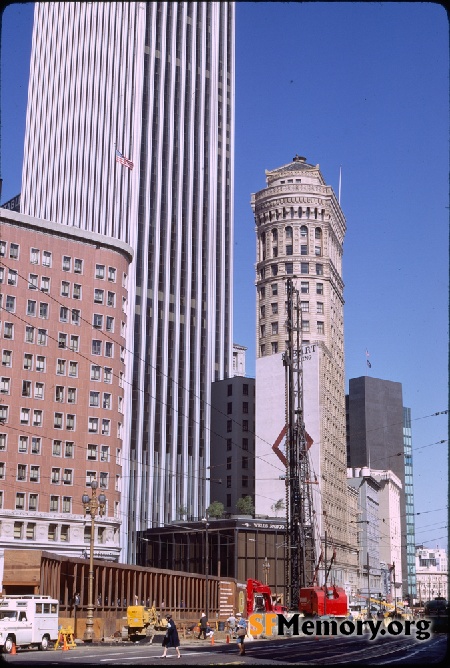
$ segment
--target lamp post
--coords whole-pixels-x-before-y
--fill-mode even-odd
[[[208,513],[206,510],[205,516],[202,520],[205,524],[205,611],[206,619],[208,622],[209,608],[209,589],[208,591],[209,583],[209,536],[208,538],[209,518]]]
[[[91,480],[92,498],[85,493],[82,497],[82,502],[84,506],[85,516],[89,513],[91,520],[90,547],[88,585],[88,599],[87,612],[86,629],[83,637],[84,642],[92,642],[94,637],[93,624],[94,611],[93,594],[94,568],[93,569],[94,551],[95,525],[95,518],[98,512],[101,517],[105,513],[106,497],[102,492],[97,498],[96,492],[98,485],[97,480]]]
[[[265,585],[268,585],[268,576],[270,569],[270,564],[267,558],[267,556],[265,556],[264,563],[263,561],[262,568],[263,568]]]

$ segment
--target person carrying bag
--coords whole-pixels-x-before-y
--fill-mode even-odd
[[[237,613],[236,617],[237,619],[237,631],[236,629],[237,637],[237,643],[239,650],[239,655],[244,655],[245,653],[244,643],[247,632],[247,621],[242,617],[241,613]]]

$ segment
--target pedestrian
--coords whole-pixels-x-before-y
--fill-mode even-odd
[[[206,639],[207,619],[205,613],[201,613],[201,617],[199,623],[199,633],[198,638],[199,640],[201,636],[203,633],[203,639],[207,640]]]
[[[162,643],[163,648],[163,654],[160,658],[166,658],[167,651],[168,647],[174,647],[176,650],[178,659],[182,657],[179,650],[180,644],[178,632],[174,621],[172,617],[169,613],[166,617],[168,623],[168,627]]]
[[[235,631],[236,627],[236,617],[233,612],[227,620],[227,627],[231,634],[233,635]]]
[[[212,628],[208,625],[207,624],[206,631],[206,637],[209,638],[213,638],[214,632]]]
[[[237,613],[236,618],[237,616],[237,643],[239,650],[239,655],[245,655],[245,651],[244,644],[245,638],[247,631],[247,622],[241,613]]]

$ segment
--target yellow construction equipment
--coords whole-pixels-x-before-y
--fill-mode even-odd
[[[135,605],[127,607],[127,620],[128,638],[132,641],[138,641],[154,635],[155,631],[166,630],[168,625],[166,619],[161,617],[154,606],[150,607]]]

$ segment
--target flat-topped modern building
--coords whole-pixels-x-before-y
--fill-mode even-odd
[[[129,321],[127,345],[134,355],[127,380],[134,389],[124,420],[127,488],[123,489],[124,511],[121,538],[123,560],[135,563],[139,532],[176,520],[178,507],[186,507],[188,519],[202,518],[209,503],[211,383],[232,376],[232,362],[234,91],[234,2],[171,2],[63,3],[36,3],[33,37],[21,200],[21,212],[130,243],[135,253],[129,276]]]
[[[89,548],[90,523],[86,523],[82,495],[97,480],[98,491],[106,495],[106,514],[97,521],[94,548],[94,557],[117,561],[120,555],[119,529],[126,509],[121,502],[123,483],[123,436],[124,408],[131,389],[126,383],[127,288],[129,268],[133,253],[129,245],[117,239],[0,209],[0,341],[1,347],[0,394],[0,545],[4,548],[33,548],[79,557]]]
[[[336,582],[343,585],[350,576],[346,571],[353,546],[347,531],[347,500],[344,367],[342,254],[346,225],[344,216],[332,188],[326,184],[318,165],[310,165],[304,157],[296,155],[290,163],[266,172],[266,187],[251,196],[256,228],[257,344],[256,377],[256,428],[255,497],[256,513],[261,516],[272,516],[272,507],[286,499],[285,426],[286,422],[284,353],[287,349],[286,304],[287,297],[286,282],[290,277],[299,296],[302,322],[301,337],[303,376],[303,402],[312,477],[318,484],[312,485],[318,560],[326,531],[336,550],[338,567]]]

